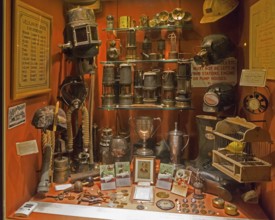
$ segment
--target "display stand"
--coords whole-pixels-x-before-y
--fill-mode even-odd
[[[68,220],[101,219],[108,219],[119,220],[123,219],[132,220],[148,219],[152,220],[167,219],[171,219],[175,220],[180,219],[200,219],[211,220],[215,219],[219,220],[226,219],[262,219],[268,219],[258,204],[250,204],[242,202],[242,201],[237,194],[233,204],[238,208],[236,217],[225,214],[224,210],[213,207],[212,203],[213,199],[218,197],[206,193],[204,198],[200,200],[193,200],[193,188],[189,185],[187,197],[184,197],[173,194],[167,190],[159,189],[153,186],[155,199],[154,203],[131,202],[131,193],[134,186],[128,187],[123,187],[108,191],[101,191],[107,197],[115,193],[124,194],[121,198],[117,200],[113,203],[114,206],[110,207],[108,200],[98,204],[90,205],[86,202],[79,203],[78,199],[80,194],[72,192],[68,195],[75,200],[65,196],[62,201],[51,197],[41,198],[37,195],[30,200],[38,203],[38,205],[32,214],[27,218],[31,220],[34,219]],[[166,211],[164,206],[163,210],[157,206],[157,201],[167,199],[178,205]],[[89,192],[92,194],[96,194],[99,189],[99,182],[92,187],[84,187],[83,192]],[[58,193],[52,188],[48,194],[49,195],[55,195]],[[10,219],[22,219],[11,215]],[[165,194],[167,198],[162,198],[160,197]],[[180,205],[180,210],[177,209]]]

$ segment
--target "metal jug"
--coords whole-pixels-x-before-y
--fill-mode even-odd
[[[188,146],[189,142],[189,135],[187,134],[185,134],[177,129],[177,122],[175,122],[175,129],[169,132],[168,137],[168,143],[170,151],[170,159],[173,164],[180,164],[181,154],[182,151]],[[185,145],[184,143],[185,141]]]

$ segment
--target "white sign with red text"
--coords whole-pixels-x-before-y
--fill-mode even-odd
[[[237,84],[237,60],[233,57],[231,57],[226,59],[220,64],[208,65],[206,66],[198,65],[197,66],[195,62],[192,62],[191,68],[192,76],[192,87],[207,87],[216,83],[220,83],[223,82],[235,85]]]

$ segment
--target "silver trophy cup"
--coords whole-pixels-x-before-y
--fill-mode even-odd
[[[142,138],[142,147],[138,149],[137,148],[136,154],[139,155],[146,156],[150,156],[154,154],[153,150],[148,148],[147,145],[147,140],[152,137],[160,126],[161,120],[160,118],[153,118],[149,116],[140,116],[132,119],[134,119],[134,127],[135,131],[139,137],[141,140]],[[159,123],[154,130],[154,121],[158,121]]]

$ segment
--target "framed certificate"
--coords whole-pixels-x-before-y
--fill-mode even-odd
[[[51,55],[52,20],[53,17],[19,0],[16,0],[14,6],[13,31],[12,72],[12,77],[11,81],[12,85],[12,99],[18,99],[31,96],[49,92],[51,91],[50,86]]]

